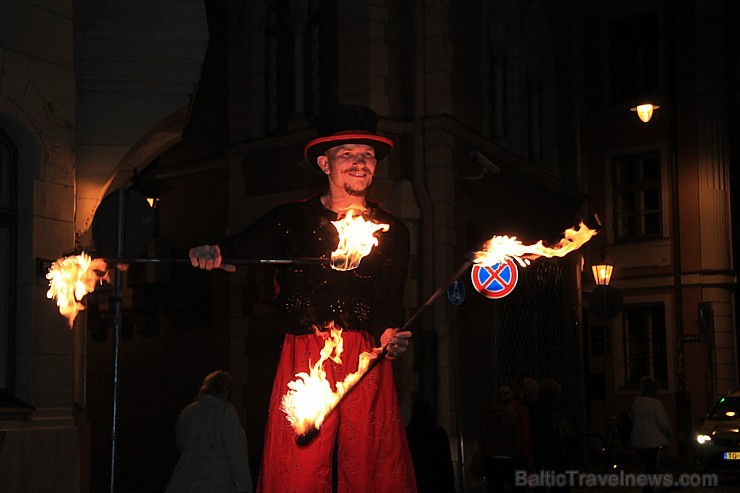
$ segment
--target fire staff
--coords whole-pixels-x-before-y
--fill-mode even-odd
[[[406,350],[412,333],[398,330],[404,319],[402,300],[409,259],[409,232],[402,222],[366,198],[377,164],[393,149],[393,141],[377,134],[377,115],[367,107],[344,105],[335,108],[320,119],[316,129],[318,136],[305,146],[305,157],[328,177],[328,191],[306,201],[280,205],[240,234],[229,238],[220,245],[204,245],[191,249],[190,256],[193,266],[209,270],[217,267],[231,272],[234,268],[221,262],[224,257],[286,255],[292,257],[329,257],[338,244],[338,234],[331,222],[339,219],[350,210],[360,211],[368,220],[389,225],[388,231],[378,234],[379,242],[355,269],[345,271],[333,270],[329,265],[281,266],[277,269],[276,325],[285,335],[270,402],[258,491],[332,492],[333,475],[339,491],[378,492],[416,492],[414,473],[398,402],[391,362]],[[282,398],[297,373],[307,371],[310,363],[318,361],[325,339],[315,331],[327,326],[331,321],[343,329],[343,363],[326,362],[327,377],[334,383],[356,369],[359,355],[378,346],[387,347],[388,354],[326,419],[317,438],[304,446],[296,444],[296,434],[280,408]]]

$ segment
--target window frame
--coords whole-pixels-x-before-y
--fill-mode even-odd
[[[304,66],[304,90],[305,112],[308,117],[312,119],[316,118],[319,114],[337,103],[338,85],[338,47],[337,24],[338,7],[337,0],[308,0],[308,19],[304,33],[303,48]]]
[[[544,148],[543,141],[543,134],[544,130],[543,123],[543,86],[541,82],[530,77],[528,84],[527,98],[528,114],[528,135],[529,157],[531,162],[541,162],[543,159]]]
[[[670,377],[670,353],[669,334],[670,330],[666,303],[659,301],[624,305],[621,317],[621,328],[622,334],[621,349],[623,354],[622,385],[623,389],[639,389],[641,377],[649,375],[658,380],[661,389],[668,388]],[[631,340],[630,320],[632,320],[631,313],[641,315],[647,325],[640,341]],[[631,349],[636,346],[644,347],[647,352],[645,367],[641,372],[632,367],[632,362],[636,359],[635,352]],[[656,322],[659,318],[654,316],[658,309],[662,314],[662,327],[657,327]],[[662,348],[656,346],[656,337],[660,336],[662,330]]]
[[[489,110],[490,118],[489,127],[490,137],[495,140],[505,139],[508,137],[507,112],[508,111],[507,104],[508,99],[507,90],[508,65],[506,57],[500,54],[496,54],[492,46],[489,49],[490,79],[488,88],[490,92],[489,98]]]
[[[294,58],[294,33],[289,21],[291,0],[272,0],[268,6],[265,21],[265,123],[265,130],[268,135],[274,135],[284,133],[287,129],[288,120],[292,113],[295,105],[294,96],[295,75]]]
[[[339,50],[337,29],[338,15],[338,0],[310,0],[306,2],[297,2],[290,0],[272,0],[267,8],[265,18],[265,50],[264,54],[265,72],[265,109],[264,122],[266,135],[273,136],[286,134],[294,126],[290,120],[304,118],[315,119],[320,113],[338,102],[338,56]]]
[[[621,153],[612,157],[610,162],[611,190],[611,204],[613,219],[613,234],[615,242],[620,243],[660,239],[665,236],[664,214],[666,210],[665,199],[663,195],[665,174],[663,163],[663,153],[658,149],[651,149],[638,152]],[[638,162],[638,177],[631,181],[624,181],[620,167],[630,161]],[[645,162],[649,159],[654,159],[657,172],[653,177],[645,178]],[[647,208],[645,198],[648,193],[653,193],[657,199],[656,207]],[[654,215],[657,231],[648,231],[646,217]],[[629,217],[633,217],[635,222],[631,228],[624,224]],[[632,200],[626,200],[629,194],[633,194]],[[627,207],[627,202],[631,203],[632,210]]]

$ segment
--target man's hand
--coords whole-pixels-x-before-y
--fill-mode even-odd
[[[237,268],[233,265],[221,263],[222,259],[219,246],[217,245],[203,245],[190,249],[189,256],[192,266],[198,268],[205,270],[221,269],[227,272],[234,272]]]
[[[398,328],[389,328],[384,331],[380,339],[381,347],[387,347],[387,358],[391,360],[395,359],[405,352],[409,344],[412,332],[408,331],[403,331],[399,332]]]

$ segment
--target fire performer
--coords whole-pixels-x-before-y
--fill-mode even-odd
[[[328,191],[306,201],[279,205],[242,233],[229,238],[220,245],[203,245],[190,250],[192,265],[207,270],[219,268],[232,272],[234,267],[220,263],[224,257],[284,255],[295,257],[329,257],[338,244],[338,233],[332,224],[351,210],[359,211],[370,220],[389,225],[388,231],[381,234],[379,242],[354,270],[338,271],[327,265],[281,266],[275,275],[279,291],[276,298],[277,328],[286,332],[271,396],[258,491],[331,492],[333,487],[333,476],[339,491],[391,492],[416,492],[413,467],[398,403],[391,362],[406,350],[412,333],[398,330],[404,319],[402,300],[409,259],[409,232],[402,222],[366,198],[378,163],[393,149],[393,141],[376,134],[378,116],[367,107],[344,105],[335,108],[320,119],[316,129],[318,136],[305,146],[305,157],[328,177]],[[388,355],[352,391],[326,419],[317,438],[304,445],[296,444],[296,435],[280,406],[289,382],[319,359],[326,335],[316,331],[334,323],[343,329],[343,353],[341,365],[331,360],[325,364],[327,376],[332,385],[357,369],[359,354],[377,347],[388,347]]]

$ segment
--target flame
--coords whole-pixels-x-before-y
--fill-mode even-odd
[[[342,220],[332,221],[339,234],[339,243],[337,248],[331,255],[331,267],[336,270],[343,271],[351,270],[358,267],[363,257],[369,254],[372,248],[378,244],[378,238],[373,235],[378,231],[388,232],[389,225],[365,220],[361,213],[356,214],[351,208]]]
[[[540,257],[562,257],[579,248],[597,234],[597,230],[588,228],[582,221],[577,229],[571,228],[566,230],[562,239],[553,247],[544,246],[542,239],[533,245],[525,245],[515,237],[503,236],[494,236],[484,244],[484,250],[473,253],[473,263],[491,266],[504,262],[509,259],[514,259],[523,267],[529,265],[531,261]]]
[[[56,260],[51,266],[46,276],[49,281],[49,289],[47,293],[47,298],[52,299],[56,298],[60,313],[68,319],[71,329],[78,311],[84,310],[84,306],[80,302],[84,296],[95,289],[96,284],[106,281],[110,282],[106,263],[101,259],[93,259],[84,252],[80,255],[64,257]],[[102,275],[98,272],[106,272]]]
[[[331,384],[326,378],[326,373],[323,367],[324,362],[330,359],[338,364],[342,363],[341,357],[343,350],[342,329],[331,323],[326,327],[329,331],[317,331],[325,340],[324,348],[320,351],[320,358],[315,364],[309,365],[309,372],[301,372],[296,374],[296,379],[288,383],[289,389],[282,398],[281,408],[297,435],[301,435],[314,428],[319,430],[325,418],[336,406],[342,398],[356,383],[366,371],[371,361],[377,357],[381,350],[377,348],[370,352],[366,351],[359,356],[357,371],[346,376],[344,380],[335,384],[336,390],[332,390]]]

